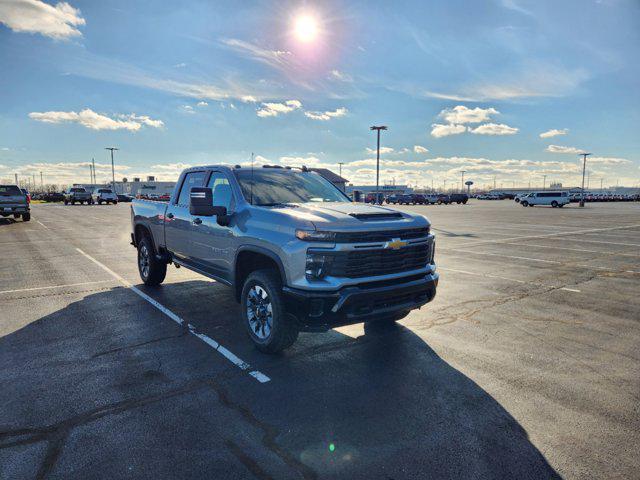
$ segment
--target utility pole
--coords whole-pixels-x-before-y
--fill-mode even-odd
[[[464,175],[466,171],[462,170],[461,173],[461,193],[464,193]]]
[[[41,182],[41,187],[43,193],[44,191],[43,177],[43,173],[41,170],[40,172]]]
[[[603,178],[601,178],[600,181],[600,191],[602,194],[603,190]]]
[[[546,179],[547,175],[545,175],[547,174],[543,175],[543,190],[546,190]]]
[[[587,175],[587,189],[591,188],[590,187],[590,173],[588,170]]]
[[[579,203],[579,207],[584,207],[585,201],[585,178],[586,164],[586,160],[588,155],[591,155],[591,153],[581,153],[583,154],[578,154],[582,156],[583,156],[583,167],[582,178],[581,199]]]
[[[377,131],[377,147],[376,178],[376,192],[375,203],[379,203],[379,171],[380,149],[380,134],[381,130],[386,130],[389,128],[386,126],[371,126],[370,129],[372,131]]]
[[[15,180],[15,184],[18,185],[18,174],[16,173],[14,173]]]
[[[112,172],[112,184],[113,192],[116,193],[115,182],[114,158],[113,154],[114,150],[119,150],[118,148],[114,147],[106,147],[105,150],[110,150],[111,154]]]
[[[96,159],[92,158],[92,163],[93,179],[93,183],[96,184],[97,182],[95,166],[95,160]]]
[[[496,176],[494,176],[493,187],[494,191],[496,188]]]
[[[447,181],[445,178],[444,181],[443,193],[446,193],[446,185]]]

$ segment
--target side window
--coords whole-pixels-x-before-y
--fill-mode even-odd
[[[213,171],[212,173],[207,186],[213,190],[213,205],[218,206],[223,206],[230,210],[233,204],[233,197],[231,187],[227,178],[222,173]]]
[[[207,172],[188,172],[185,176],[180,192],[178,200],[178,205],[183,206],[189,206],[189,199],[190,189],[193,187],[199,187],[203,186],[205,176]]]

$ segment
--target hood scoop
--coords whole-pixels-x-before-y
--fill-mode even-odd
[[[362,221],[367,221],[390,220],[395,220],[402,219],[403,215],[399,212],[388,211],[390,212],[378,213],[349,213],[350,216]]]

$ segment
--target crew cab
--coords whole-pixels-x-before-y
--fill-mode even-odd
[[[99,188],[93,191],[91,198],[93,203],[98,203],[99,205],[103,203],[108,203],[118,204],[118,197],[111,189],[107,188]]]
[[[23,221],[30,221],[31,216],[30,211],[30,196],[16,185],[0,185],[0,214],[2,217],[6,217],[10,215],[17,219],[22,218]]]
[[[64,205],[79,203],[81,204],[87,202],[85,203],[89,204],[93,203],[91,195],[84,187],[70,187],[64,194]]]
[[[425,217],[378,206],[354,203],[341,191],[317,173],[302,169],[271,166],[256,169],[238,166],[215,165],[189,168],[182,173],[168,203],[135,199],[131,204],[132,244],[137,248],[139,276],[146,285],[158,285],[164,280],[168,264],[185,267],[231,287],[241,307],[242,320],[250,338],[260,351],[271,353],[281,351],[294,343],[300,331],[324,331],[337,326],[363,322],[395,322],[434,299],[438,280],[434,258],[435,245],[429,222]]]

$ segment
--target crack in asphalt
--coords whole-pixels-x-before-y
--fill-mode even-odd
[[[165,336],[134,344],[127,345],[96,353],[90,358],[96,358],[102,356],[111,354],[126,350],[134,349],[139,347],[144,346],[151,344],[160,342],[166,340],[178,338],[186,336],[187,332],[183,330],[183,332],[177,335],[173,335]]]

